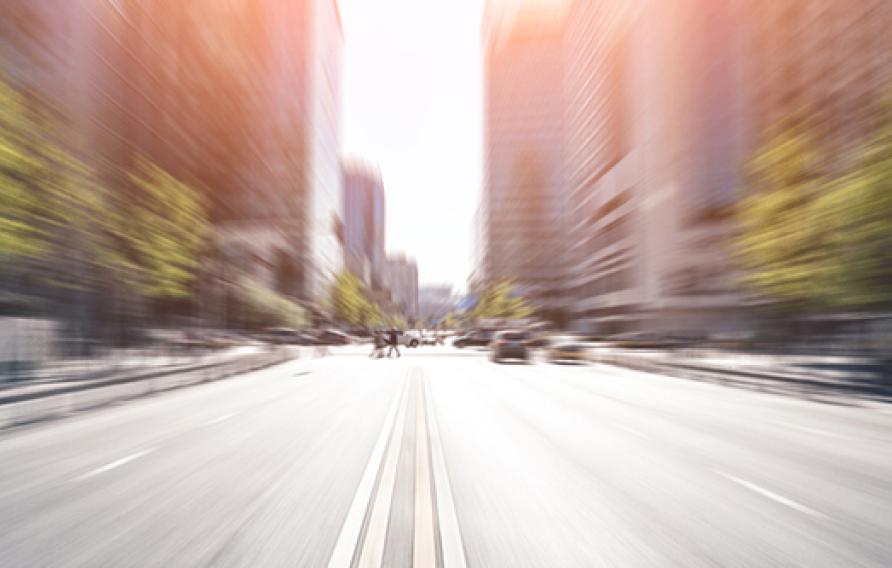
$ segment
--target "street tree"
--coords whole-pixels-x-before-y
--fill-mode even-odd
[[[885,309],[892,305],[892,207],[892,113],[887,105],[881,112],[880,126],[846,166],[828,172],[825,166],[829,161],[805,129],[792,129],[781,133],[757,152],[749,168],[750,194],[739,206],[740,233],[736,243],[748,283],[763,296],[797,312]]]
[[[114,245],[106,250],[106,260],[119,279],[135,292],[147,298],[170,299],[187,298],[193,294],[195,281],[206,244],[210,226],[204,201],[200,194],[142,156],[136,156],[135,167],[127,175],[129,191],[117,193],[110,217],[105,226]]]
[[[521,319],[530,316],[533,311],[523,297],[515,294],[513,281],[507,280],[501,280],[487,285],[483,291],[477,304],[470,313],[473,320],[492,318],[511,319]]]

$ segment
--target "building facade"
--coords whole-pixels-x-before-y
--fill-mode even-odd
[[[85,159],[93,159],[106,185],[118,186],[136,154],[142,155],[205,194],[221,253],[242,273],[283,294],[313,303],[327,296],[329,280],[342,267],[339,145],[341,24],[336,0],[239,0],[223,3],[203,0],[180,4],[159,0],[93,2],[85,0],[9,1],[0,31],[5,75],[35,91],[71,120]]]
[[[452,286],[448,285],[425,285],[419,287],[419,302],[418,313],[419,317],[432,321],[439,320],[455,309],[458,298],[453,292]]]
[[[418,280],[418,271],[416,263],[402,255],[389,255],[385,261],[384,282],[385,286],[390,292],[390,296],[392,301],[409,320],[417,317],[419,313],[418,295],[419,291]]]
[[[752,109],[748,102],[747,52],[749,37],[744,3],[734,1],[666,3],[644,0],[625,3],[572,2],[567,37],[567,168],[569,180],[572,268],[565,293],[575,326],[604,333],[640,330],[664,332],[718,332],[748,327],[746,302],[736,285],[739,276],[731,260],[732,227],[727,212],[743,193],[743,167],[751,147]]]
[[[487,6],[484,25],[484,146],[485,150],[483,202],[480,211],[483,279],[488,282],[509,279],[542,313],[561,309],[560,287],[564,276],[566,250],[561,223],[566,201],[563,155],[564,127],[563,102],[563,40],[565,21],[562,13],[541,14],[530,1],[510,8],[497,1]]]
[[[369,288],[378,289],[382,287],[385,255],[385,197],[380,171],[368,165],[357,162],[343,162],[342,167],[344,226],[344,251],[346,267],[361,279]]]

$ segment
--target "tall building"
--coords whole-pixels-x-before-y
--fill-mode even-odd
[[[892,22],[892,4],[876,0],[852,4],[799,0],[762,2],[687,0],[669,3],[653,0],[614,3],[573,1],[566,34],[566,163],[571,216],[572,267],[566,287],[572,318],[580,325],[608,332],[642,329],[658,331],[719,332],[751,327],[752,311],[738,285],[740,274],[733,261],[731,206],[743,196],[745,163],[757,147],[793,120],[806,122],[831,157],[824,168],[844,167],[871,129],[875,103],[892,82],[892,38],[885,31]]]
[[[398,306],[406,317],[411,319],[417,317],[419,312],[418,295],[419,289],[417,264],[412,260],[408,259],[403,255],[389,255],[385,261],[384,284],[390,291],[391,300]]]
[[[259,60],[257,106],[251,110],[252,119],[249,126],[255,149],[245,167],[253,180],[236,201],[230,216],[218,224],[225,242],[246,253],[239,256],[239,264],[252,264],[267,275],[266,281],[280,291],[310,303],[318,303],[328,297],[330,284],[343,265],[343,209],[339,151],[340,107],[340,64],[343,36],[338,6],[335,0],[266,0],[262,3],[250,3],[250,10],[263,15],[258,34],[267,46],[266,55]]]
[[[484,27],[484,71],[485,93],[484,124],[485,165],[483,203],[481,207],[483,280],[488,281],[508,279],[545,314],[561,308],[560,292],[563,278],[565,246],[561,224],[566,198],[563,153],[563,41],[565,21],[562,10],[543,11],[538,2],[526,1],[512,7],[501,1],[487,4]]]
[[[451,285],[427,285],[419,287],[418,297],[419,297],[418,315],[423,318],[431,320],[436,320],[442,318],[455,309],[458,299],[454,293]]]
[[[351,161],[342,164],[344,209],[344,251],[346,268],[362,279],[367,286],[376,289],[382,287],[385,256],[385,196],[380,171],[362,163]]]
[[[782,2],[760,0],[749,4],[748,24],[751,29],[751,59],[749,81],[752,86],[752,103],[755,109],[755,131],[758,136],[772,135],[790,119],[805,119],[822,134],[821,143],[835,160],[830,166],[843,166],[859,143],[863,142],[871,127],[878,99],[888,93],[892,79],[892,34],[887,33],[892,21],[892,4],[883,0],[865,0],[857,2],[818,2],[806,0],[789,0]]]
[[[686,1],[672,4],[648,0],[623,3],[596,3],[573,1],[567,35],[567,141],[566,164],[569,180],[572,269],[565,285],[571,316],[578,326],[609,333],[641,329],[670,332],[731,330],[746,324],[746,314],[735,284],[737,275],[730,260],[731,229],[726,212],[742,192],[742,166],[750,149],[751,110],[746,102],[748,29],[741,23],[746,13],[744,3],[733,0],[718,2]]]

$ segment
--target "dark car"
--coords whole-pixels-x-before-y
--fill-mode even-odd
[[[488,346],[492,340],[494,332],[482,330],[475,330],[463,336],[460,336],[454,339],[453,345],[458,348],[479,346]]]
[[[350,336],[337,330],[327,329],[329,330],[320,331],[316,339],[316,345],[347,345],[351,343],[351,339]]]
[[[494,362],[500,362],[506,359],[517,359],[526,361],[528,357],[529,342],[530,338],[528,334],[522,331],[503,331],[495,334],[492,340],[491,347],[492,347],[491,358]]]

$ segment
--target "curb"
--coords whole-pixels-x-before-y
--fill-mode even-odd
[[[99,407],[113,403],[193,385],[210,382],[258,370],[300,357],[301,351],[288,348],[280,348],[270,352],[254,353],[215,364],[206,364],[186,369],[170,370],[76,385],[0,398],[0,431],[64,416],[72,413]]]

